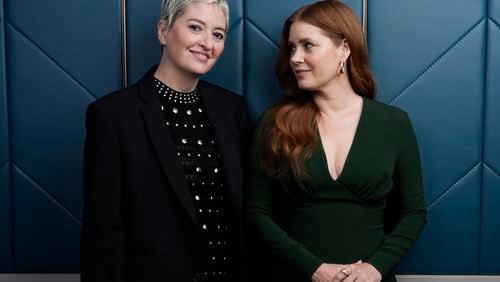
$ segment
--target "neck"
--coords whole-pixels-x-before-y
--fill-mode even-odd
[[[193,91],[196,87],[199,80],[199,77],[189,73],[179,71],[178,68],[174,68],[170,63],[163,59],[162,60],[154,75],[158,79],[169,87],[179,92],[189,92]]]
[[[362,100],[361,96],[357,95],[354,91],[346,75],[342,75],[344,76],[335,80],[337,81],[333,81],[318,91],[316,95],[314,96],[314,100],[319,109],[319,112],[323,115],[330,115],[341,114],[347,111],[351,111],[352,109],[357,107]]]

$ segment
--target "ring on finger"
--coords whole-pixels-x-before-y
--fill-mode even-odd
[[[343,268],[340,272],[344,274],[345,276],[349,276],[350,275],[350,271],[344,268],[344,270]]]

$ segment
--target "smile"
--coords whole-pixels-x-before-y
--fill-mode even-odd
[[[205,62],[209,60],[210,58],[211,57],[207,54],[202,52],[194,51],[190,50],[190,53],[194,55],[194,57],[198,58],[200,61]]]
[[[310,72],[310,70],[306,70],[298,69],[300,70],[296,70],[294,71],[295,75],[299,76],[304,74],[308,72]]]

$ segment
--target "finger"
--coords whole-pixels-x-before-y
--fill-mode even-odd
[[[358,278],[356,274],[352,273],[343,280],[341,281],[344,282],[352,282],[356,281],[357,277]]]
[[[342,281],[347,277],[348,277],[349,272],[348,272],[344,269],[343,269],[337,273],[334,277],[332,281],[335,282]]]

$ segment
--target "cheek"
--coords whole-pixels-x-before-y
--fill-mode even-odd
[[[216,51],[214,52],[215,58],[217,58],[221,55],[224,50],[224,43],[219,43],[221,44],[217,44],[214,49]]]

